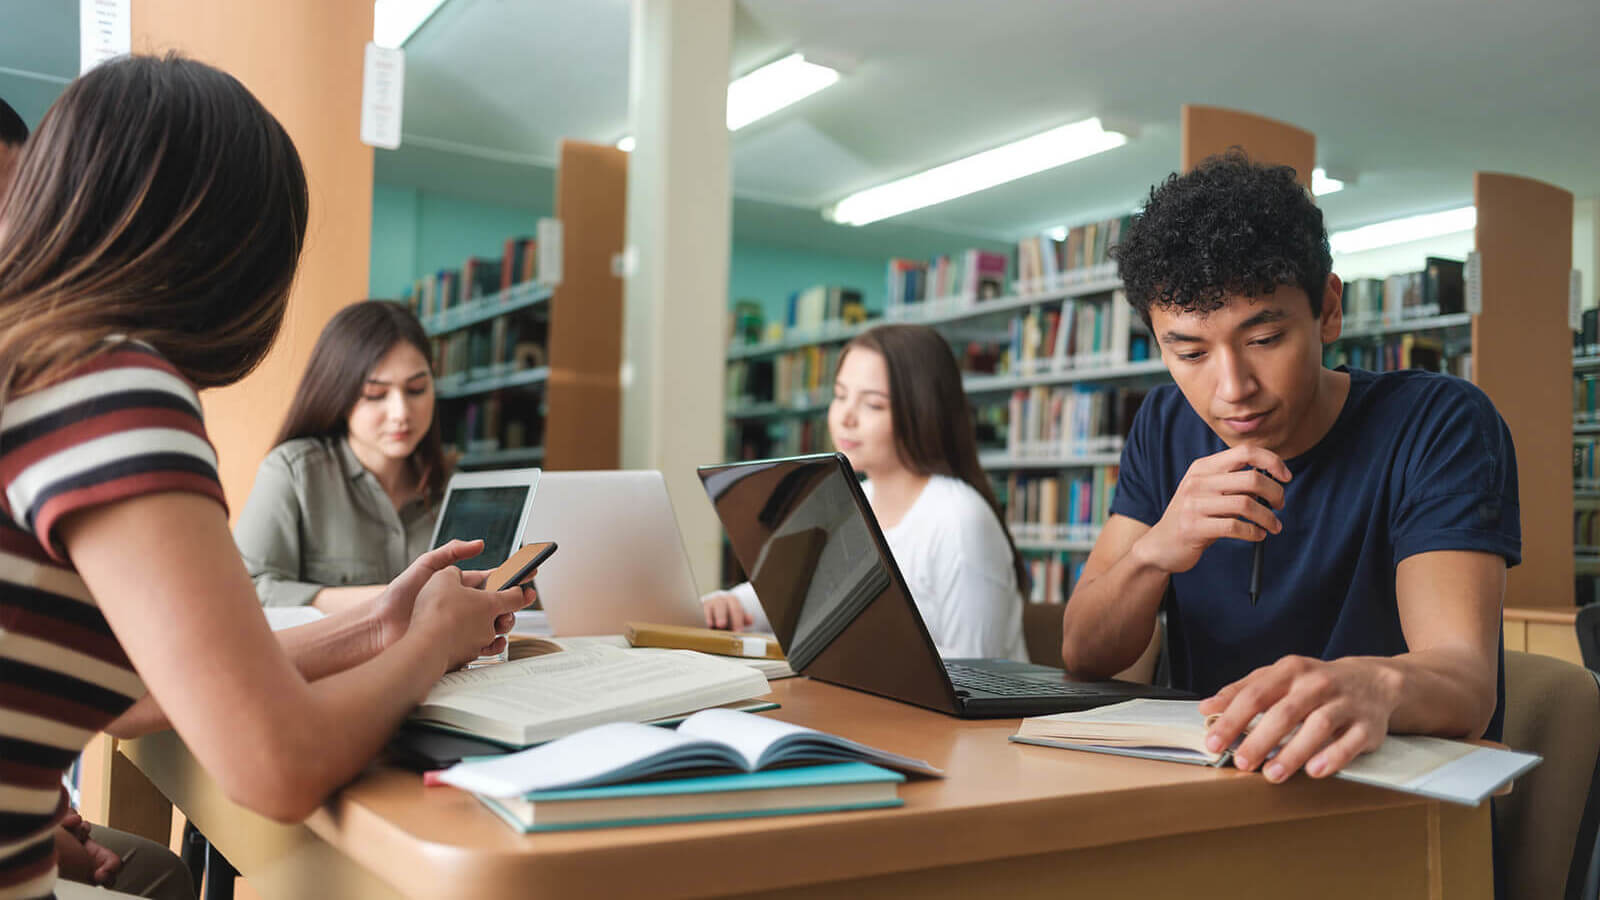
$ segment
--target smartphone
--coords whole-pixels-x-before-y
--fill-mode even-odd
[[[492,590],[503,590],[526,583],[540,564],[549,558],[557,550],[557,544],[552,541],[527,543],[514,553],[502,564],[493,570],[488,577],[487,584]]]

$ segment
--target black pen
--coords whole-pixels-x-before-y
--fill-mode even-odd
[[[1252,607],[1256,606],[1258,602],[1260,591],[1264,538],[1255,543],[1253,550],[1252,566],[1249,587],[1250,602]]]

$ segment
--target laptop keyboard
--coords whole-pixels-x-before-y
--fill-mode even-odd
[[[1102,693],[1105,686],[1070,682],[1049,682],[1010,677],[1006,675],[957,663],[946,662],[946,669],[955,688],[1004,696],[1071,696]]]

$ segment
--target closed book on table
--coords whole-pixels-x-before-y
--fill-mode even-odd
[[[776,640],[765,636],[741,634],[723,630],[653,623],[628,622],[624,624],[625,636],[630,646],[681,649],[726,656],[777,659],[783,659],[783,651]]]
[[[870,764],[853,762],[746,773],[737,773],[538,792],[507,798],[477,794],[478,799],[515,829],[526,832],[641,825],[890,807],[901,805],[897,789],[905,776]]]

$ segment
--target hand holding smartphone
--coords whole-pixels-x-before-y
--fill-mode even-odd
[[[553,554],[557,548],[557,544],[551,540],[526,544],[514,553],[503,563],[492,571],[485,582],[493,590],[499,591],[523,584],[530,580],[539,565]]]

